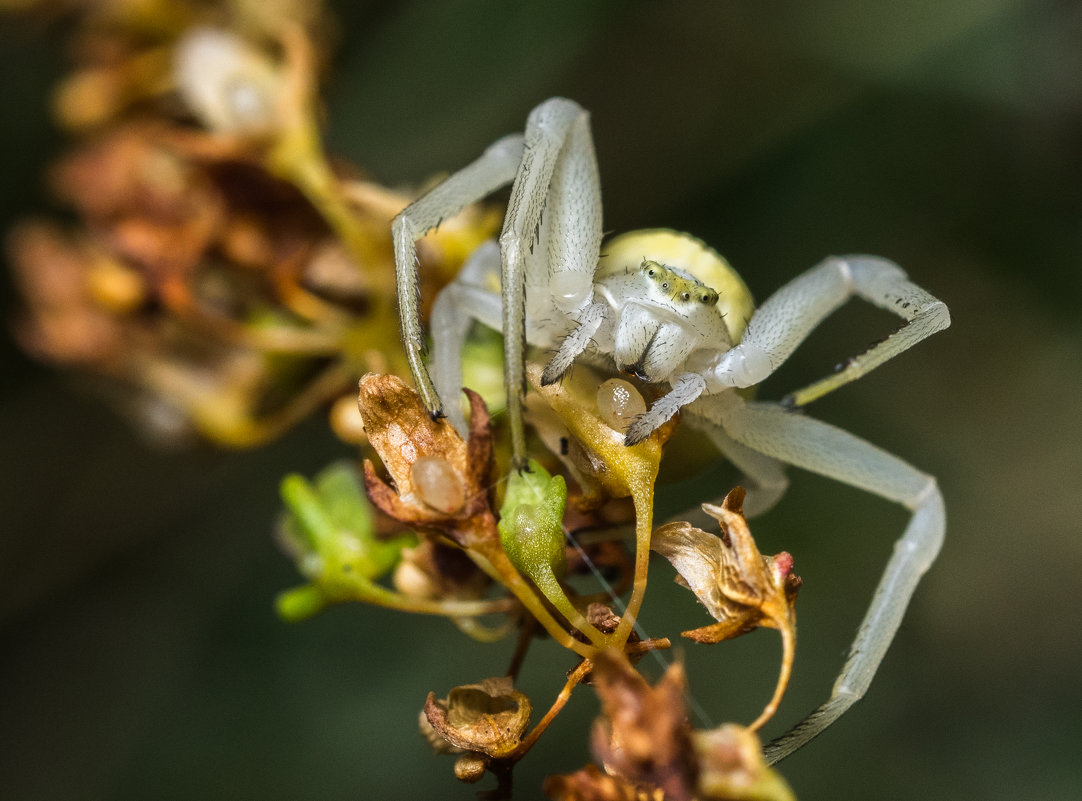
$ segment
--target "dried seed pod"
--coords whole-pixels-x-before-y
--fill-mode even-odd
[[[428,693],[423,713],[435,731],[452,745],[458,748],[482,753],[495,758],[504,758],[514,753],[528,725],[532,707],[526,695],[513,689],[511,677],[485,679],[478,683],[453,688],[446,699],[436,699],[434,693]]]

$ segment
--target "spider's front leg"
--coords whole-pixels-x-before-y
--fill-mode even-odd
[[[625,438],[625,444],[631,446],[643,441],[654,431],[675,415],[680,409],[696,400],[707,388],[707,381],[701,374],[689,372],[680,375],[671,381],[671,390],[653,403],[649,409],[629,426]]]
[[[579,325],[567,335],[542,373],[541,386],[546,386],[556,382],[569,370],[575,359],[583,352],[606,319],[609,309],[606,303],[592,302],[580,314]]]
[[[525,386],[526,292],[546,294],[551,314],[581,321],[592,300],[593,279],[601,242],[601,204],[599,180],[587,113],[574,102],[555,97],[536,107],[528,117],[522,161],[514,182],[501,235],[504,351],[508,417],[511,432],[513,464],[521,469],[527,465],[522,407]],[[532,324],[541,323],[536,314]]]
[[[470,256],[454,280],[439,293],[432,308],[430,323],[433,345],[431,364],[432,378],[439,397],[450,399],[444,408],[447,418],[465,439],[468,434],[468,427],[461,403],[455,401],[462,398],[462,367],[463,351],[472,323],[476,320],[493,329],[499,330],[502,319],[502,303],[499,295],[491,291],[491,284],[499,281],[500,265],[500,251],[496,242],[489,240],[480,245]]]
[[[725,387],[747,387],[759,383],[780,366],[823,319],[854,295],[904,318],[906,324],[890,336],[849,361],[844,369],[791,395],[789,399],[794,405],[803,405],[863,375],[927,337],[949,326],[950,318],[946,305],[912,282],[898,266],[887,260],[871,256],[848,256],[829,259],[799,276],[772,295],[754,314],[740,343],[724,354],[707,379],[710,392]]]
[[[399,213],[392,226],[396,267],[396,277],[402,341],[414,381],[427,409],[433,416],[442,414],[442,404],[424,363],[424,335],[421,323],[419,280],[416,241],[448,219],[512,181],[522,159],[524,138],[520,135],[512,135],[500,139],[486,150],[476,161],[452,175]]]

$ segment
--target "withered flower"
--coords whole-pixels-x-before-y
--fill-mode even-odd
[[[461,550],[424,538],[416,546],[403,551],[401,560],[396,567],[393,576],[393,586],[400,592],[413,598],[466,600],[483,598],[490,583],[488,578]]]
[[[424,539],[414,547],[404,550],[393,574],[392,582],[396,591],[410,599],[419,608],[429,602],[441,605],[453,624],[473,639],[482,642],[494,642],[508,635],[514,628],[517,621],[515,615],[509,616],[501,625],[491,626],[482,623],[476,615],[454,613],[456,609],[464,609],[472,603],[476,606],[486,606],[492,611],[511,611],[517,608],[515,601],[509,598],[483,601],[491,585],[491,579],[459,549],[428,539]]]
[[[763,757],[761,743],[752,730],[733,724],[726,724],[712,730],[695,732],[693,736],[694,747],[699,761],[699,798],[705,801],[795,801],[795,796],[780,775],[768,767]]]
[[[686,684],[683,668],[679,663],[672,664],[655,686],[651,687],[623,656],[610,652],[602,652],[594,661],[593,684],[600,698],[604,717],[596,721],[592,735],[592,750],[609,772],[647,789],[657,788],[674,801],[687,801],[695,795],[697,765],[691,742],[691,728],[687,720],[684,699]]]
[[[757,729],[773,714],[788,681],[795,648],[795,617],[794,604],[801,580],[792,573],[793,559],[786,551],[769,558],[760,553],[751,535],[742,511],[745,490],[737,488],[729,493],[720,507],[704,503],[703,510],[720,522],[721,537],[707,533],[685,522],[674,522],[659,527],[653,534],[652,548],[671,562],[679,574],[677,581],[688,587],[718,622],[701,628],[683,632],[683,636],[701,643],[714,643],[733,638],[762,626],[778,628],[782,635],[784,651],[781,673],[774,697],[750,728]]]
[[[371,461],[365,460],[365,482],[370,498],[384,512],[401,522],[439,531],[465,547],[498,537],[489,497],[490,478],[493,467],[492,446],[488,415],[483,400],[467,389],[471,407],[469,440],[465,442],[445,419],[433,420],[416,392],[395,376],[369,374],[360,379],[359,404],[366,434],[390,474],[394,488],[380,479]]]
[[[456,748],[482,754],[495,759],[510,757],[517,749],[529,723],[532,707],[526,695],[514,689],[510,677],[487,678],[478,683],[453,688],[446,699],[437,699],[434,693],[429,693],[423,711],[428,722],[441,737]]]
[[[100,289],[104,282],[95,280],[101,267],[112,263],[104,259],[97,259],[93,248],[86,242],[67,236],[57,226],[44,222],[24,222],[9,234],[8,242],[14,274],[24,297],[26,308],[19,316],[16,331],[24,348],[39,357],[73,365],[94,366],[105,370],[119,361],[126,350],[130,353],[131,337],[123,322],[123,314],[118,315],[105,304]],[[122,288],[125,296],[139,302],[142,291],[137,277],[132,287]],[[126,287],[129,283],[126,273],[121,279]]]
[[[549,777],[545,784],[545,793],[557,801],[688,801],[795,801],[785,781],[765,764],[757,736],[749,729],[729,724],[707,731],[694,731],[686,720],[685,681],[682,667],[675,663],[652,688],[619,653],[604,652],[595,660],[594,683],[601,700],[604,716],[596,722],[591,743],[596,757],[604,764],[605,773],[592,764],[573,774]]]

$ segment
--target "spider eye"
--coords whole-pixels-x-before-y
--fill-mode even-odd
[[[664,290],[669,288],[669,281],[664,281],[666,282],[662,282],[661,286]]]
[[[655,270],[651,268],[651,269],[648,270],[647,273],[649,276],[654,276],[655,274]]]
[[[686,301],[690,299],[690,293],[686,292],[683,292],[681,298],[682,296],[682,300]]]

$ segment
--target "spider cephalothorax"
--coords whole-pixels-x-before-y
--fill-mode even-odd
[[[743,472],[750,491],[744,508],[751,514],[769,507],[787,487],[781,464],[794,464],[900,503],[913,513],[892,556],[828,701],[766,750],[773,761],[787,755],[827,727],[865,692],[897,629],[916,584],[938,553],[946,525],[942,498],[934,478],[849,433],[791,410],[859,377],[949,324],[947,306],[910,281],[898,266],[882,258],[860,255],[828,258],[779,289],[756,310],[742,280],[717,253],[690,235],[661,230],[632,232],[602,245],[600,190],[587,113],[572,101],[553,97],[530,112],[524,133],[497,140],[477,161],[454,174],[402,212],[394,222],[398,290],[404,342],[418,389],[431,413],[443,414],[442,398],[456,397],[461,386],[461,349],[473,320],[503,331],[508,412],[515,466],[526,466],[522,406],[527,342],[552,352],[542,383],[557,381],[582,354],[670,390],[627,428],[626,443],[641,442],[679,411]],[[819,322],[851,297],[858,297],[900,316],[906,323],[891,336],[848,361],[844,369],[790,395],[786,404],[750,402],[733,390],[755,386],[779,367]],[[431,320],[433,338],[432,379],[423,358],[424,342],[417,299],[415,240],[461,209],[507,184],[513,185],[501,237],[480,247],[435,303]],[[466,421],[455,403],[445,413],[463,431]]]

